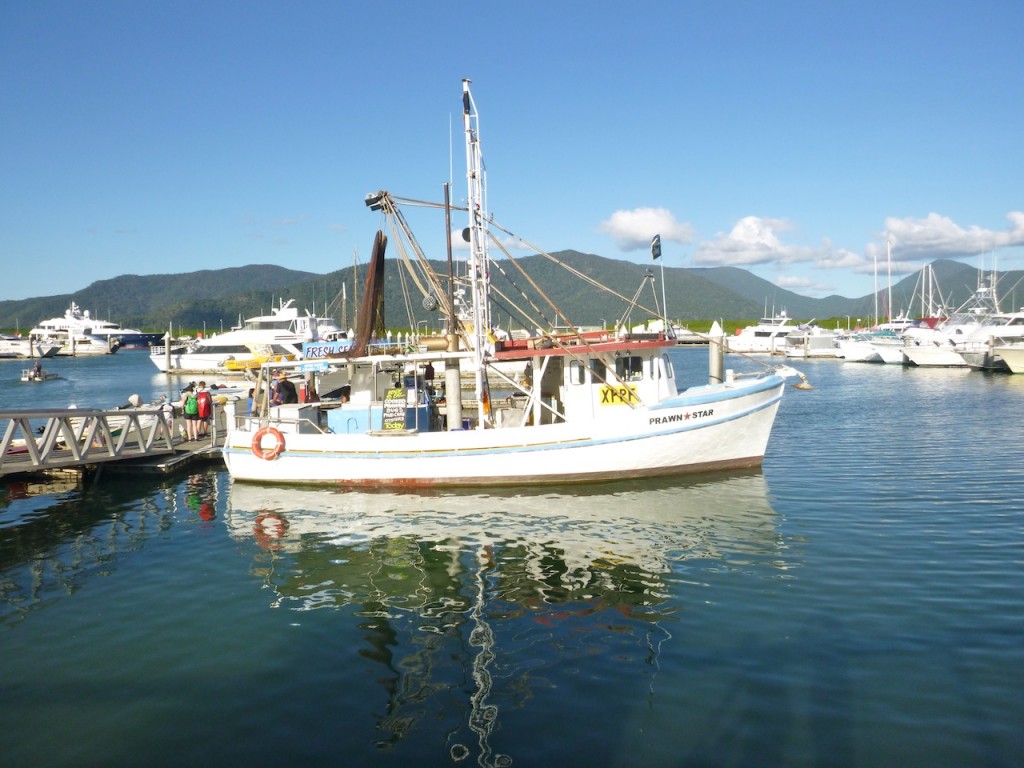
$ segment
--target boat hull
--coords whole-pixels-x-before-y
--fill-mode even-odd
[[[950,343],[932,342],[934,343],[922,342],[921,344],[909,343],[903,349],[904,356],[909,363],[921,367],[966,367],[967,363],[957,349]]]
[[[869,341],[853,339],[847,339],[837,349],[837,356],[849,362],[863,362],[878,363],[882,362],[881,355]]]
[[[555,483],[577,483],[760,466],[786,381],[773,375],[751,382],[692,388],[653,407],[631,409],[621,417],[583,425],[559,424],[462,431],[340,434],[300,431],[300,425],[273,424],[281,433],[282,451],[273,459],[258,458],[252,441],[265,421],[241,417],[228,434],[223,456],[234,479],[261,482],[383,487],[494,486]]]
[[[1017,374],[1024,373],[1024,344],[1010,344],[1012,345],[995,346],[993,351],[1003,362],[1011,373]]]
[[[151,350],[151,360],[160,372],[166,372],[172,370],[190,372],[206,372],[210,373],[219,372],[223,373],[226,369],[225,363],[230,360],[240,360],[239,356],[226,352],[172,352],[170,358],[170,365],[168,369],[166,354],[157,352]]]

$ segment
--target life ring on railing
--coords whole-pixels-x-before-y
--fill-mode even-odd
[[[251,446],[251,450],[256,457],[268,461],[276,459],[285,449],[285,441],[281,432],[273,427],[263,427],[254,435]],[[263,437],[269,434],[273,437],[275,442],[271,448],[267,450],[263,448],[262,443]]]

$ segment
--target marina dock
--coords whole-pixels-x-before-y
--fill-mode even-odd
[[[71,409],[0,411],[0,477],[73,469],[89,471],[105,468],[109,471],[168,473],[195,461],[220,459],[224,432],[217,429],[218,418],[213,420],[210,435],[201,440],[187,441],[178,434],[178,420],[167,420],[157,408],[144,409],[88,410]]]

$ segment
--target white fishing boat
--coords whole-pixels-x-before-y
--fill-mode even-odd
[[[738,353],[761,354],[783,354],[785,346],[785,337],[795,329],[786,311],[782,310],[779,314],[765,315],[758,323],[737,330],[736,334],[726,339],[727,351]]]
[[[487,211],[477,115],[467,80],[463,84],[463,113],[466,142],[469,222],[464,234],[470,245],[467,274],[472,324],[459,323],[447,290],[438,299],[457,333],[450,334],[445,350],[408,350],[371,344],[369,319],[378,315],[387,237],[378,231],[352,348],[289,367],[304,372],[318,393],[342,382],[348,398],[268,406],[263,380],[257,384],[257,415],[249,416],[228,404],[228,432],[222,455],[234,480],[374,487],[478,486],[568,483],[760,466],[787,380],[795,371],[783,367],[741,377],[712,364],[711,383],[680,390],[669,351],[677,344],[670,331],[640,333],[573,330],[502,341],[492,339],[491,275],[502,270],[524,269],[506,251],[503,262],[490,258],[488,242],[500,247],[493,231],[500,228]],[[399,198],[382,191],[366,198],[371,210],[381,210],[396,232],[402,232]],[[429,286],[443,286],[411,236],[406,238],[417,258],[417,275]],[[503,380],[494,367],[509,360],[527,362],[527,377]],[[475,383],[471,402],[462,403],[459,369],[471,371]],[[436,361],[446,364],[443,387],[426,372]],[[280,363],[261,371],[290,368]]]
[[[30,333],[30,337],[41,340],[60,341],[61,349],[57,354],[65,355],[108,354],[121,349],[145,348],[161,338],[160,333],[148,333],[132,328],[126,328],[114,322],[92,316],[89,310],[84,310],[73,301],[62,317],[56,317],[41,321]]]
[[[0,336],[0,358],[15,359],[48,358],[53,356],[60,350],[61,345],[57,343],[48,343],[38,340],[4,334]]]
[[[241,370],[259,365],[263,360],[274,358],[285,359],[296,359],[300,357],[303,343],[313,341],[340,330],[335,321],[299,311],[291,299],[272,309],[271,314],[247,318],[241,327],[216,335],[196,339],[186,346],[172,346],[170,353],[163,345],[150,348],[151,361],[161,371],[182,371],[202,373],[224,373],[230,362],[232,369]]]

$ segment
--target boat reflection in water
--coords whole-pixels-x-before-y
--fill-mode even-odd
[[[388,693],[378,726],[393,744],[411,732],[427,710],[450,723],[449,756],[459,762],[476,748],[479,765],[511,765],[512,756],[491,742],[500,708],[505,716],[529,703],[532,716],[564,681],[564,665],[636,659],[642,674],[654,674],[662,644],[673,635],[668,629],[681,607],[679,594],[693,582],[690,566],[700,559],[713,561],[708,567],[783,569],[781,539],[760,472],[694,477],[685,482],[652,481],[604,486],[600,491],[442,492],[433,495],[279,488],[233,483],[225,522],[233,539],[257,544],[253,571],[273,593],[272,606],[296,611],[347,610],[357,615],[366,645],[359,654],[386,668],[367,671]]]

